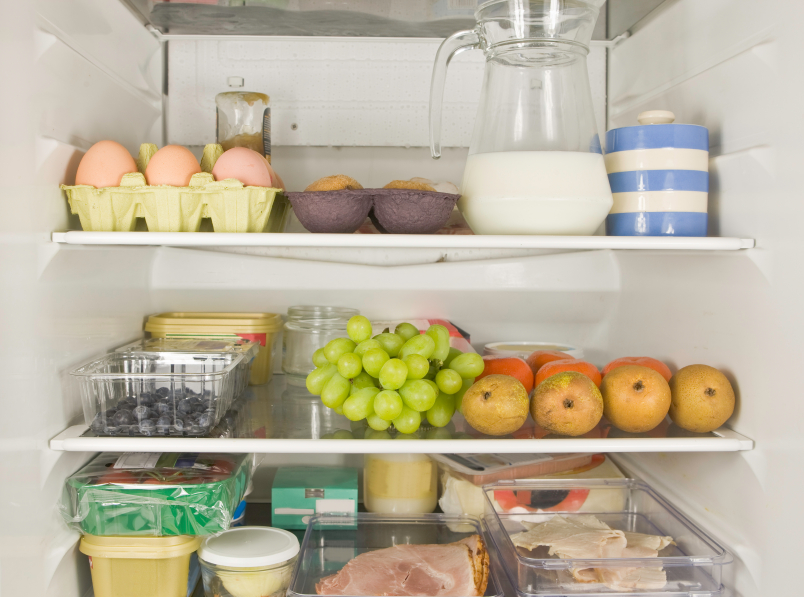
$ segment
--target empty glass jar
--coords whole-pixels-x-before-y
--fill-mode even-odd
[[[351,316],[360,315],[358,310],[349,308],[318,306],[296,306],[288,309],[287,321],[284,325],[282,370],[289,378],[289,383],[304,384],[305,377],[316,368],[312,362],[312,355],[318,348],[322,348],[332,339],[347,336],[346,325]]]

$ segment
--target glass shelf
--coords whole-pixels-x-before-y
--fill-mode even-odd
[[[668,420],[653,431],[645,434],[626,434],[603,423],[581,438],[549,436],[530,420],[515,434],[502,437],[485,436],[472,429],[460,414],[456,414],[448,426],[440,429],[423,427],[413,435],[371,431],[364,422],[354,423],[324,406],[318,397],[308,393],[304,387],[288,384],[285,376],[277,375],[268,385],[248,388],[215,431],[216,437],[98,437],[82,425],[70,427],[49,442],[52,449],[67,451],[122,451],[161,452],[166,451],[253,453],[460,453],[492,452],[507,453],[642,452],[694,452],[751,450],[753,441],[733,431],[723,428],[708,434],[694,434],[675,427]]]

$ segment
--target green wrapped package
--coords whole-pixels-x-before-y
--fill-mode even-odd
[[[251,454],[145,453],[101,453],[67,480],[61,506],[62,515],[68,524],[85,534],[105,536],[112,535],[135,536],[209,535],[228,530],[234,513],[244,496],[250,479],[253,459]]]

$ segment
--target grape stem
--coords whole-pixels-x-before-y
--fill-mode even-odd
[[[444,362],[443,360],[435,359],[430,359],[429,362],[432,366],[436,368],[437,371],[441,370],[443,366]]]

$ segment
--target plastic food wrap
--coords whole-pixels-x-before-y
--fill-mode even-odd
[[[244,496],[251,476],[253,457],[248,454],[146,453],[101,453],[67,480],[61,506],[62,516],[68,524],[86,534],[105,536],[111,535],[138,536],[208,535],[221,532],[229,528],[237,508]]]

